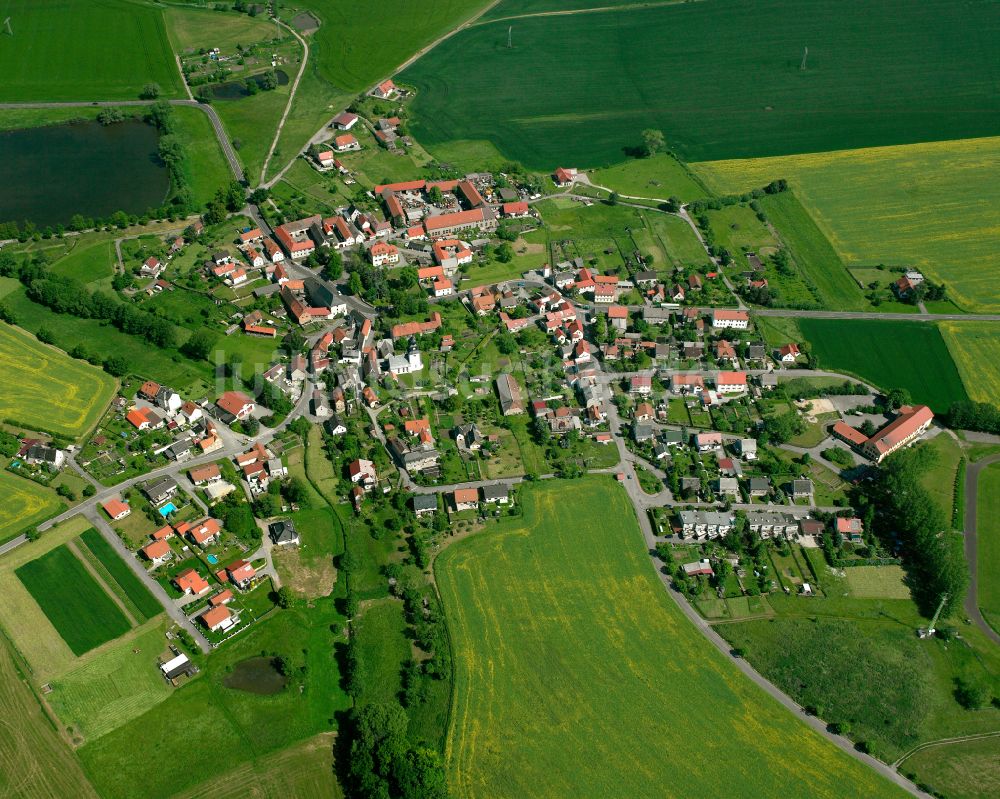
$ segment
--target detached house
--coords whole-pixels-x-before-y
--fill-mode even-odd
[[[238,391],[227,391],[216,402],[222,420],[228,424],[245,419],[253,413],[255,406],[253,400],[243,393]]]

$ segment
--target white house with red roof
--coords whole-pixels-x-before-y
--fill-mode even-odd
[[[398,95],[398,88],[391,79],[387,79],[374,87],[369,93],[370,95],[380,99],[389,99]]]
[[[343,152],[357,150],[361,150],[361,145],[357,138],[352,134],[347,133],[334,138],[334,149],[339,152]]]
[[[749,315],[748,311],[724,309],[713,309],[712,314],[712,327],[718,329],[735,329],[744,330],[748,328],[749,324]]]
[[[333,126],[341,130],[349,130],[353,128],[360,118],[357,115],[348,111],[344,111],[335,116],[332,122]]]
[[[256,571],[252,564],[243,559],[238,559],[226,567],[226,573],[231,583],[244,590],[250,586],[256,574]]]
[[[129,505],[117,497],[108,500],[101,505],[106,514],[113,520],[119,520],[123,519],[129,515],[131,511]]]
[[[378,242],[369,249],[368,253],[373,266],[380,267],[386,265],[391,265],[398,264],[400,260],[399,250],[396,246],[383,242]]]
[[[579,170],[575,168],[568,168],[558,167],[552,175],[555,185],[561,187],[570,185],[575,182]]]
[[[324,149],[317,152],[315,156],[317,162],[324,168],[333,168],[335,161],[335,159],[333,151],[329,149]]]
[[[783,363],[794,363],[800,355],[800,351],[798,345],[795,343],[790,343],[779,348],[778,352],[779,360]]]
[[[737,394],[744,393],[748,390],[747,377],[747,373],[740,371],[722,371],[717,374],[715,382],[717,392],[721,394]]]
[[[357,459],[349,464],[348,469],[350,479],[354,484],[359,485],[367,491],[375,487],[377,483],[377,473],[373,462],[365,459]]]

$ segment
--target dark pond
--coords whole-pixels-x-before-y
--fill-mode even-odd
[[[215,85],[211,87],[211,94],[213,98],[226,100],[239,99],[250,95],[245,86],[245,80],[237,80]],[[275,73],[278,85],[287,85],[289,82],[289,76],[283,70],[276,70]],[[263,74],[252,76],[258,85],[262,85],[263,79]]]
[[[278,693],[284,689],[287,681],[276,669],[272,659],[267,657],[255,657],[240,662],[235,665],[232,672],[224,678],[223,683],[226,687],[260,695],[269,695]]]
[[[105,127],[94,121],[55,125],[0,132],[0,221],[32,221],[40,227],[69,223],[74,214],[103,219],[120,210],[137,214],[161,205],[169,190],[169,173],[157,158],[158,135],[153,127],[135,119]]]

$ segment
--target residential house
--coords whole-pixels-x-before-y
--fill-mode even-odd
[[[118,498],[113,498],[102,503],[102,507],[106,514],[113,520],[117,521],[123,519],[129,515],[131,511],[129,505]]]
[[[237,624],[239,619],[232,613],[228,607],[222,605],[206,610],[199,618],[208,630],[212,632],[220,632],[228,630]]]
[[[373,462],[365,459],[359,459],[352,462],[348,465],[348,471],[351,482],[362,487],[365,491],[369,491],[377,485],[377,474]]]
[[[482,502],[489,504],[508,504],[509,500],[509,485],[502,483],[486,485],[481,488],[482,494]]]
[[[226,572],[230,582],[242,590],[245,590],[251,586],[254,578],[256,575],[256,571],[252,564],[243,559],[238,559],[226,567]]]
[[[526,412],[520,388],[516,380],[511,374],[503,373],[496,380],[496,387],[503,415],[508,416],[520,414]]]
[[[475,488],[465,488],[452,491],[452,499],[453,505],[456,511],[461,511],[474,509],[478,507],[479,497],[479,490]]]
[[[436,494],[413,494],[411,497],[411,504],[416,516],[421,517],[426,515],[435,513],[438,509],[438,500]]]
[[[158,540],[152,542],[141,549],[142,556],[151,562],[153,567],[158,566],[168,561],[172,558],[173,554],[169,544],[166,540]]]
[[[209,591],[210,587],[207,581],[193,568],[189,568],[172,578],[175,585],[182,593],[195,596],[199,596]]]
[[[289,519],[285,519],[272,522],[268,525],[268,534],[274,544],[280,546],[299,545],[300,541],[299,535],[293,521]]]
[[[228,424],[245,419],[251,415],[255,408],[255,404],[251,398],[239,391],[227,391],[217,400],[216,405],[220,412],[221,419]]]
[[[179,488],[178,484],[173,478],[165,476],[153,482],[148,484],[143,488],[143,492],[153,505],[158,505],[166,501],[175,495]]]

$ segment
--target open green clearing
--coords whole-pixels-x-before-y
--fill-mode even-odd
[[[921,477],[920,483],[938,503],[944,512],[947,520],[953,519],[955,492],[955,479],[963,453],[959,443],[946,432],[942,432],[924,443],[926,447],[935,454],[933,465]],[[960,486],[959,494],[960,502],[964,498]]]
[[[925,749],[906,759],[900,767],[903,773],[913,773],[919,782],[929,785],[950,799],[987,799],[1000,793],[1000,773],[997,768],[997,763],[1000,758],[1000,736],[956,743]]]
[[[78,656],[125,633],[131,626],[119,608],[86,569],[81,561],[66,546],[61,546],[22,566],[14,572],[70,648]]]
[[[260,41],[285,37],[285,33],[264,14],[252,17],[245,13],[223,11],[207,8],[170,6],[163,9],[164,20],[170,42],[177,53],[196,52],[202,49],[220,48],[225,54],[233,52],[238,44],[248,46]]]
[[[588,175],[593,184],[607,187],[623,195],[656,198],[663,200],[675,197],[686,202],[708,197],[707,191],[691,174],[686,167],[674,158],[665,154],[658,154],[649,158],[633,159],[607,168],[595,170]]]
[[[1000,630],[1000,466],[995,464],[985,468],[980,474],[977,498],[978,504],[977,517],[978,525],[977,552],[978,586],[978,601],[984,616],[993,628]]]
[[[505,18],[519,15],[552,12],[561,12],[595,8],[600,8],[618,5],[630,5],[635,4],[636,0],[502,0],[485,14],[482,20],[491,20]],[[661,4],[656,0],[650,0],[650,4]],[[660,0],[664,5],[672,0]]]
[[[349,92],[367,90],[377,81],[391,74],[409,57],[441,35],[460,24],[488,4],[487,0],[441,0],[432,4],[415,4],[400,0],[383,0],[378,7],[378,24],[373,24],[369,15],[359,14],[357,5],[347,0],[300,0],[296,5],[313,11],[322,23],[319,29],[312,37],[313,47],[321,75],[329,82]]]
[[[401,680],[402,667],[411,656],[411,645],[405,634],[406,623],[403,616],[402,603],[394,599],[373,600],[364,610],[354,629],[360,651],[360,658],[365,665],[364,684],[364,702],[397,702],[402,687]]]
[[[87,743],[77,751],[103,798],[116,799],[134,796],[135,786],[141,783],[145,797],[165,797],[192,791],[200,784],[265,757],[331,729],[335,714],[350,704],[340,685],[331,630],[342,626],[344,618],[335,612],[333,599],[321,599],[313,607],[284,610],[256,624],[251,633],[236,638],[214,652],[198,676],[141,715]],[[289,656],[295,669],[308,665],[301,692],[295,684],[276,694],[264,696],[225,687],[223,681],[237,662],[272,651]],[[140,750],[145,757],[132,756]]]
[[[72,359],[58,349],[39,342],[4,322],[0,327],[0,365],[6,374],[17,376],[17,390],[0,391],[0,415],[10,423],[23,425],[28,428],[49,431],[72,438],[79,437],[92,427],[105,408],[115,389],[115,381],[109,375],[85,362]]]
[[[798,320],[798,327],[809,342],[821,368],[850,373],[884,389],[903,388],[909,392],[914,402],[928,404],[934,411],[943,412],[955,401],[968,399],[959,374],[937,327],[933,324],[904,321],[850,320],[805,318]]]
[[[767,196],[759,200],[768,218],[791,253],[807,285],[815,287],[826,309],[860,310],[869,308],[869,304],[857,283],[847,271],[839,256],[792,191]]]
[[[95,739],[139,716],[171,695],[172,690],[155,667],[155,657],[165,646],[163,623],[150,625],[140,633],[118,642],[111,648],[83,661],[51,683],[52,690],[47,699],[63,723],[76,735],[86,740]]]
[[[0,713],[5,723],[4,735],[0,735],[0,795],[13,799],[49,799],[53,797],[78,797],[82,799],[96,799],[97,795],[91,786],[78,761],[57,731],[24,677],[5,639],[0,639]]]
[[[52,0],[42,3],[32,0],[3,0],[0,4],[0,20],[10,17],[13,36],[5,36],[0,52],[0,73],[5,77],[0,86],[0,101],[76,101],[136,99],[146,83],[157,82],[166,95],[178,95],[182,91],[180,75],[171,52],[160,10],[125,0]]]
[[[638,145],[643,128],[662,128],[670,146],[686,161],[740,158],[991,135],[1000,131],[1000,100],[992,89],[1000,71],[993,56],[1000,13],[995,3],[956,4],[943,0],[914,4],[899,0],[874,0],[866,4],[863,26],[836,0],[767,0],[751,3],[712,1],[574,15],[533,17],[513,21],[513,48],[507,49],[508,23],[476,25],[459,32],[404,71],[400,80],[416,85],[414,134],[429,148],[454,140],[489,140],[510,157],[544,170],[562,165],[603,166],[623,160],[624,149]],[[807,70],[800,70],[804,43],[810,47]]]
[[[129,598],[135,605],[145,619],[149,619],[163,612],[163,608],[137,576],[132,571],[104,538],[94,528],[82,532],[81,539],[86,546],[103,565]]]
[[[174,107],[177,130],[176,134],[184,147],[185,158],[183,168],[191,193],[192,199],[197,207],[201,207],[212,199],[219,188],[227,186],[232,179],[232,174],[207,115],[199,109],[187,107]]]
[[[780,177],[788,180],[799,200],[848,267],[869,266],[880,263],[917,268],[934,279],[947,284],[949,296],[967,311],[988,312],[1000,311],[1000,293],[996,292],[995,276],[1000,266],[1000,253],[994,245],[1000,197],[1000,187],[992,177],[1000,168],[1000,137],[832,152],[824,152],[784,157],[726,161],[694,165],[695,172],[714,190],[723,193],[746,191]]]
[[[456,683],[447,747],[450,783],[456,796],[559,796],[662,795],[666,782],[677,796],[712,793],[723,780],[730,790],[746,795],[895,796],[902,792],[810,731],[750,683],[694,629],[664,591],[647,558],[627,496],[602,477],[522,488],[523,518],[502,521],[497,527],[454,544],[438,558],[435,569],[453,641]],[[669,745],[669,760],[657,744]]]

